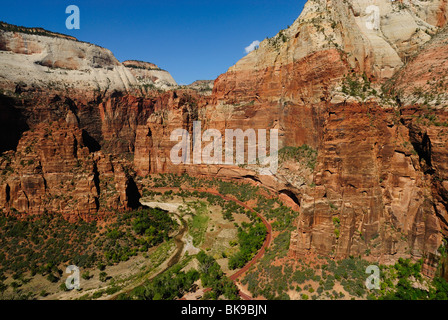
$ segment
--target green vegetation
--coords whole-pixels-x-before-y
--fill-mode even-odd
[[[333,223],[335,227],[334,232],[337,239],[339,239],[340,235],[340,219],[337,217],[333,217]]]
[[[126,261],[132,256],[136,255],[138,251],[144,251],[168,239],[168,234],[178,226],[165,211],[158,209],[142,209],[133,212],[117,213],[116,221],[109,223],[106,228],[99,228],[96,222],[88,223],[82,220],[75,223],[70,223],[58,215],[46,213],[37,218],[29,216],[22,219],[12,215],[0,214],[0,261],[2,261],[0,272],[9,272],[22,273],[30,270],[33,276],[38,273],[46,276],[50,281],[54,281],[57,273],[63,273],[59,268],[61,264],[72,264],[82,268],[91,268],[98,264],[105,264],[112,265],[121,261]]]
[[[168,187],[179,188],[183,186],[196,189],[203,188],[217,188],[222,195],[232,195],[238,200],[245,202],[256,198],[257,193],[261,189],[258,187],[252,186],[248,184],[241,184],[223,181],[218,179],[210,180],[194,178],[186,174],[181,175],[167,174],[162,174],[158,177],[154,177],[152,180],[154,188],[159,188]]]
[[[246,202],[252,199],[256,198],[257,193],[259,190],[259,188],[246,184],[239,184],[228,182],[220,181],[215,182],[218,186],[218,192],[225,196],[230,195],[235,197],[238,201]]]
[[[200,264],[199,268],[200,272],[200,277],[203,287],[209,287],[213,290],[206,294],[203,298],[207,300],[216,300],[222,295],[228,299],[233,300],[238,300],[238,290],[235,284],[229,279],[225,276],[220,267],[213,257],[207,255],[202,251],[197,255],[197,259]]]
[[[329,286],[328,281],[332,282],[337,281],[341,283],[345,290],[353,296],[362,297],[366,294],[366,288],[365,284],[366,276],[366,269],[371,263],[361,259],[351,257],[351,258],[335,261],[327,259],[328,264],[322,266],[322,278],[328,280],[324,285],[324,290],[331,291],[334,285]]]
[[[128,294],[122,294],[117,298],[120,300],[173,300],[177,298],[181,298],[185,293],[189,291],[195,281],[199,280],[199,272],[193,269],[187,272],[181,271],[182,267],[181,265],[176,265],[176,266],[150,281],[147,281],[144,285],[136,287]]]
[[[254,297],[263,296],[268,299],[288,299],[287,290],[294,289],[303,296],[316,292],[315,299],[340,299],[346,297],[343,291],[338,292],[334,289],[337,282],[352,297],[364,299],[391,300],[448,300],[448,284],[446,280],[438,276],[433,279],[424,278],[421,273],[423,260],[413,263],[408,259],[399,259],[395,265],[389,266],[379,265],[381,272],[381,290],[368,290],[365,283],[367,278],[366,268],[373,263],[359,258],[350,257],[346,259],[335,261],[329,258],[319,258],[324,262],[320,265],[311,266],[300,260],[296,264],[289,262],[275,263],[286,255],[289,243],[286,232],[274,240],[274,246],[270,249],[260,263],[251,269],[242,282],[247,285]],[[318,284],[317,290],[311,287],[311,283]]]
[[[265,225],[260,221],[262,220],[258,218],[256,223],[254,224],[243,223],[241,227],[238,228],[238,236],[240,248],[239,252],[238,252],[229,259],[229,269],[235,269],[244,267],[256,254],[261,248],[265,240],[267,235],[267,231]]]
[[[28,34],[44,36],[51,37],[56,37],[69,38],[77,41],[76,39],[70,36],[63,34],[55,32],[53,32],[40,28],[29,28],[21,26],[12,25],[2,21],[0,21],[0,30],[2,30],[10,32],[18,32]]]
[[[167,71],[157,67],[146,67],[140,66],[133,64],[127,64],[126,67],[129,68],[138,69],[154,71]],[[139,62],[143,62],[141,61],[136,61]],[[144,63],[146,63],[145,61]]]
[[[268,299],[289,299],[287,292],[292,288],[299,292],[312,293],[316,292],[315,297],[334,299],[338,299],[345,296],[343,292],[337,292],[333,289],[338,282],[346,292],[356,297],[365,297],[367,293],[365,285],[366,276],[365,271],[367,267],[370,263],[361,259],[354,258],[350,258],[338,261],[334,261],[328,258],[322,258],[323,265],[311,266],[304,262],[299,260],[297,264],[292,261],[284,261],[280,264],[275,262],[285,257],[289,249],[289,233],[285,232],[275,239],[273,247],[267,251],[265,256],[258,265],[249,272],[243,280],[243,284],[247,284],[249,289],[254,296],[262,296]],[[311,287],[311,283],[319,284],[317,290]]]
[[[154,188],[172,187],[177,188],[186,187],[198,189],[201,188],[217,188],[220,194],[234,198],[242,202],[246,202],[253,200],[257,200],[257,206],[254,210],[273,222],[272,223],[273,229],[280,231],[293,228],[293,221],[299,216],[297,212],[283,205],[279,198],[274,197],[269,198],[270,192],[259,187],[248,184],[227,182],[217,179],[209,180],[194,178],[187,175],[162,174],[158,177],[154,177],[152,180]],[[194,191],[190,192],[183,190],[176,194],[182,197],[196,197],[207,200],[212,205],[218,205],[224,208],[223,213],[225,218],[231,221],[233,213],[244,213],[251,218],[256,215],[244,209],[244,208],[233,201],[227,201],[218,196],[203,192]],[[305,147],[300,147],[307,152],[312,153],[314,152]],[[151,194],[147,189],[144,195],[149,195]],[[259,194],[263,191],[266,194]]]
[[[189,231],[193,239],[193,245],[197,247],[198,246],[203,243],[205,237],[205,233],[207,229],[209,220],[208,213],[208,207],[206,203],[202,201],[198,201],[193,203],[193,207],[195,211],[193,218],[189,224]]]
[[[275,265],[275,260],[285,257],[289,249],[290,237],[290,232],[285,231],[275,238],[273,244],[266,252],[264,256],[256,266],[252,267],[242,281],[244,285],[248,285],[249,290],[255,298],[261,296],[262,296],[269,300],[276,300],[274,299],[287,300],[291,299],[286,292],[292,283],[293,268],[289,265]]]
[[[278,34],[271,38],[267,38],[269,46],[273,47],[274,48],[278,51],[282,45],[289,41],[290,39],[290,37],[286,34],[285,30],[281,30]]]
[[[259,217],[253,212],[245,208],[234,201],[228,201],[223,199],[219,196],[204,192],[192,191],[194,192],[185,191],[181,191],[175,195],[185,198],[194,197],[207,200],[210,205],[220,205],[223,209],[223,214],[224,218],[230,221],[234,221],[233,214],[245,214],[252,222],[252,224],[244,223],[238,229],[238,240],[239,247],[239,251],[229,258],[229,268],[234,269],[241,268],[254,257],[263,244],[267,234],[266,228]],[[194,239],[193,244],[196,246],[202,243],[208,222],[208,211],[206,203],[201,201],[188,203],[192,205],[196,213],[190,223],[190,232]],[[232,184],[222,181],[219,185],[221,193],[227,195],[232,195],[239,198],[248,200],[253,197],[258,198],[255,187],[247,192],[242,188],[231,188]],[[193,213],[183,208],[184,213]],[[273,204],[279,203],[274,201]],[[262,197],[258,199],[266,199]]]
[[[238,290],[234,283],[225,276],[217,262],[211,257],[201,251],[196,257],[199,263],[199,271],[192,269],[187,272],[181,271],[192,258],[187,259],[181,263],[177,264],[167,271],[142,285],[135,288],[128,294],[121,294],[117,299],[126,300],[130,299],[135,300],[172,300],[180,298],[192,289],[194,282],[200,279],[204,288],[209,288],[213,289],[202,298],[215,300],[222,296],[232,300],[238,300]]]
[[[81,277],[83,277],[81,278],[85,280],[89,280],[94,276],[91,276],[89,271],[87,271],[83,273]]]
[[[271,221],[276,236],[260,262],[251,267],[242,281],[255,297],[263,296],[268,299],[290,299],[289,293],[293,291],[303,299],[341,299],[348,295],[355,298],[384,300],[405,299],[409,300],[448,299],[448,283],[439,276],[430,281],[421,275],[422,260],[415,263],[401,258],[394,266],[381,266],[381,290],[368,291],[365,285],[367,267],[373,263],[353,257],[337,261],[319,256],[313,264],[288,258],[291,234],[295,227],[293,223],[298,214],[284,205],[278,198],[266,196],[267,191],[251,185],[230,183],[218,180],[204,180],[186,176],[162,175],[158,177],[151,177],[151,181],[160,188],[170,186],[200,188],[216,188],[222,194],[238,201],[256,203],[255,210]],[[15,280],[9,285],[17,295],[28,280],[23,273],[30,269],[33,277],[37,272],[53,283],[59,283],[62,276],[61,263],[74,264],[85,268],[96,267],[101,270],[98,280],[109,283],[109,287],[98,291],[91,295],[85,295],[80,299],[95,299],[118,292],[120,289],[106,273],[105,267],[125,260],[165,241],[151,256],[152,269],[144,270],[147,274],[165,261],[174,242],[168,235],[178,227],[165,211],[158,209],[142,209],[132,212],[118,213],[113,221],[108,221],[106,227],[82,221],[72,225],[57,215],[45,214],[36,219],[32,217],[19,218],[14,215],[0,215],[0,293],[7,289],[5,273]],[[225,219],[233,221],[235,214],[245,214],[252,222],[238,225],[238,241],[232,241],[230,245],[238,252],[222,253],[222,258],[229,256],[229,269],[242,268],[257,254],[266,238],[266,229],[260,218],[253,212],[232,200],[225,200],[219,196],[204,192],[180,190],[177,194],[170,190],[164,194],[148,191],[149,187],[143,191],[144,196],[160,196],[164,199],[172,199],[174,195],[200,199],[188,203],[184,213],[193,215],[189,225],[195,247],[203,243],[209,220],[209,206],[220,205]],[[201,251],[196,257],[199,263],[198,269],[184,269],[193,257],[188,257],[162,274],[127,293],[119,295],[119,299],[170,300],[179,298],[194,288],[194,283],[201,279],[202,286],[213,289],[205,294],[204,299],[238,299],[238,290],[233,282],[226,277],[214,258]],[[283,156],[307,162],[314,151],[306,146],[284,150]],[[336,205],[328,201],[336,238],[340,236],[341,219]],[[81,277],[86,280],[92,277],[87,270]],[[442,247],[440,252],[444,259],[447,255]]]
[[[376,97],[380,100],[383,105],[396,106],[398,101],[396,100],[397,94],[392,87],[390,81],[379,88],[376,89],[372,87],[372,84],[365,73],[361,75],[357,74],[349,74],[344,77],[342,87],[342,92],[350,96],[354,97],[359,98],[363,101],[370,96]],[[379,89],[380,91],[376,90]]]
[[[436,110],[428,106],[421,108],[421,114],[417,116],[413,116],[414,118],[416,117],[416,121],[418,124],[422,124],[426,126],[448,127],[448,122],[444,121],[440,121]]]
[[[381,289],[369,295],[369,299],[390,300],[448,300],[448,284],[444,278],[436,277],[430,281],[426,281],[427,288],[425,289],[425,285],[415,285],[419,283],[425,283],[421,274],[423,261],[421,260],[413,264],[410,259],[402,259],[401,257],[395,265],[387,267],[383,266],[382,268]]]
[[[141,244],[147,244],[150,246],[168,240],[168,233],[173,229],[176,224],[171,218],[169,214],[163,210],[151,208],[141,209],[132,213],[133,220],[132,221],[132,226],[133,230],[136,234],[145,236],[145,241]],[[123,220],[127,220],[131,218],[130,214],[125,216]],[[114,226],[118,228],[121,221]]]
[[[286,147],[282,148],[279,152],[279,159],[281,163],[287,160],[293,160],[300,163],[305,163],[310,170],[314,170],[316,164],[317,158],[317,151],[307,145],[304,145],[300,147]]]
[[[109,284],[108,289],[100,290],[93,295],[85,295],[81,299],[96,299],[106,294],[112,294],[120,290],[107,275],[105,268],[109,265],[114,265],[169,239],[168,235],[177,228],[177,223],[170,218],[169,214],[159,209],[142,209],[132,212],[118,213],[103,226],[82,221],[73,224],[66,221],[60,216],[47,213],[37,219],[30,217],[20,219],[16,216],[0,216],[0,257],[3,262],[0,272],[20,274],[32,269],[32,276],[38,273],[43,274],[49,281],[60,282],[62,277],[61,267],[68,264],[74,264],[81,268],[97,268],[102,271],[98,279]],[[225,200],[219,196],[204,192],[180,190],[176,195],[183,197],[194,197],[202,200],[187,204],[193,216],[190,226],[195,246],[203,242],[208,223],[208,205],[221,206],[224,218],[233,222],[235,214],[244,214],[251,220],[252,224],[244,223],[238,228],[238,241],[234,243],[235,250],[229,258],[229,266],[233,268],[241,267],[251,260],[261,247],[266,237],[266,228],[257,214],[232,200]],[[149,178],[155,187],[170,187],[213,188],[230,198],[244,202],[252,201],[257,203],[257,211],[272,221],[274,229],[282,232],[276,243],[289,245],[289,230],[293,228],[293,222],[298,214],[282,204],[278,198],[270,198],[265,195],[272,196],[268,190],[247,184],[239,184],[216,180],[204,180],[186,176],[162,175]],[[144,288],[136,288],[130,295],[122,295],[121,298],[144,299],[175,298],[189,290],[193,275],[179,270],[173,273],[171,268],[168,272],[159,276],[160,283],[154,287],[149,283],[145,283]],[[198,257],[200,264],[199,276],[204,286],[213,288],[212,292],[206,294],[205,299],[218,299],[221,295],[231,299],[238,299],[238,291],[233,283],[225,276],[213,257],[206,258],[201,253]],[[161,196],[166,199],[172,199],[175,192],[158,193],[150,191],[148,186],[143,191],[144,196]],[[18,277],[14,285],[19,290],[23,283]],[[84,280],[91,278],[90,272],[84,271],[82,275]],[[210,270],[207,274],[203,273],[205,269]],[[276,250],[285,254],[285,250]],[[161,289],[161,282],[165,288]]]
[[[342,92],[351,96],[361,98],[363,101],[368,95],[372,95],[377,96],[377,91],[371,87],[371,83],[367,77],[365,73],[360,77],[356,75],[352,75],[348,74],[344,79],[342,90]]]
[[[282,203],[278,198],[272,199],[268,199],[262,196],[258,196],[257,201],[257,206],[255,209],[256,211],[261,213],[264,217],[270,220],[276,220],[271,223],[273,230],[280,231],[286,230],[290,230],[294,229],[293,221],[298,217],[298,212],[297,212],[282,204]]]

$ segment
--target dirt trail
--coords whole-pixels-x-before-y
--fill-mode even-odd
[[[185,245],[184,239],[187,233],[188,229],[187,224],[184,219],[175,213],[171,212],[171,214],[175,215],[177,219],[181,222],[182,227],[179,230],[177,234],[174,238],[174,240],[176,247],[175,253],[174,253],[158,267],[159,270],[155,273],[141,281],[137,285],[133,284],[132,287],[133,288],[121,290],[117,293],[112,296],[109,300],[116,300],[119,294],[124,293],[129,294],[134,288],[144,284],[145,282],[153,279],[159,275],[163,273],[173,266],[178,263],[182,255]],[[145,202],[141,204],[145,207]]]
[[[237,199],[226,196],[214,191],[202,189],[182,188],[182,190],[192,192],[196,191],[199,192],[203,192],[218,196],[225,200],[235,202],[240,205],[254,213],[261,219],[267,230],[267,235],[262,247],[250,262],[237,272],[229,277],[236,285],[236,281],[264,256],[266,249],[270,246],[272,238],[272,227],[265,218],[252,208]],[[170,191],[180,191],[180,188],[156,188],[151,191],[161,192]],[[249,295],[240,291],[239,293],[240,297],[244,300],[253,300],[253,298]]]
[[[272,226],[268,223],[266,219],[253,209],[244,203],[234,198],[225,196],[215,191],[202,189],[182,188],[182,190],[192,192],[196,191],[199,192],[203,192],[218,196],[227,201],[233,201],[254,213],[261,219],[267,230],[267,235],[262,247],[250,262],[237,272],[229,277],[236,285],[239,278],[264,256],[266,249],[270,246],[272,238]],[[175,238],[176,252],[166,261],[161,264],[161,269],[154,274],[144,280],[139,284],[135,285],[130,289],[121,291],[109,299],[115,300],[119,294],[124,292],[127,293],[131,292],[133,288],[143,284],[146,281],[154,279],[157,276],[168,270],[168,269],[180,261],[185,244],[184,239],[188,230],[187,224],[183,218],[172,212],[182,223],[182,226]],[[157,192],[176,191],[180,191],[180,188],[155,188],[151,190]],[[239,293],[240,297],[244,300],[254,300],[249,294],[245,293],[240,290]],[[204,290],[204,292],[210,291],[210,288]],[[144,201],[141,205],[145,205]]]

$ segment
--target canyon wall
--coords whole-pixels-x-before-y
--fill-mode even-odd
[[[259,48],[246,56],[215,81],[211,95],[189,89],[174,89],[169,92],[132,90],[141,81],[157,82],[149,73],[155,66],[129,61],[121,64],[105,49],[67,39],[0,31],[0,74],[4,75],[0,87],[5,91],[0,95],[2,144],[0,207],[5,210],[36,214],[48,210],[60,212],[71,219],[78,217],[92,219],[99,215],[134,207],[139,195],[139,177],[157,173],[187,173],[195,176],[252,181],[290,197],[301,209],[291,239],[290,256],[298,259],[311,253],[340,258],[354,255],[388,264],[402,257],[429,257],[437,255],[437,250],[448,233],[447,211],[448,187],[446,174],[447,126],[445,73],[447,66],[446,1],[368,1],[310,0],[293,25],[261,43]],[[218,165],[174,165],[170,159],[171,148],[178,142],[171,141],[171,132],[180,128],[193,132],[193,121],[201,121],[202,130],[217,129],[224,134],[225,129],[279,129],[280,148],[308,146],[317,152],[315,165],[288,160],[282,161],[277,172],[269,176],[260,175],[257,165],[232,166]],[[73,91],[46,91],[39,82],[49,83],[53,79],[72,85]],[[90,79],[92,73],[99,79],[99,90]],[[74,84],[74,73],[84,80]],[[55,53],[49,56],[49,41]],[[99,69],[93,65],[95,61],[101,61]]]
[[[141,86],[146,87],[152,87],[157,88],[165,90],[171,89],[177,87],[177,83],[168,71],[160,69],[157,65],[150,63],[139,61],[133,60],[123,61],[123,64],[133,75],[137,80]]]
[[[91,98],[96,94],[112,91],[127,91],[138,82],[132,75],[113,55],[110,51],[95,45],[61,37],[9,31],[4,29],[0,29],[0,58],[2,62],[0,66],[0,72],[2,76],[0,85],[5,90],[9,90],[13,92],[17,90],[52,92],[60,92],[66,95],[75,93],[85,95]]]
[[[2,23],[0,27],[0,58],[2,62],[0,66],[0,86],[4,91],[17,92],[40,92],[41,94],[51,92],[66,96],[82,96],[89,99],[93,99],[98,96],[105,96],[116,91],[129,93],[140,92],[146,85],[153,84],[156,88],[165,90],[177,85],[169,73],[149,63],[137,61],[128,61],[122,64],[114,56],[110,50],[88,43],[79,41],[72,37],[55,33],[42,29],[18,27]]]

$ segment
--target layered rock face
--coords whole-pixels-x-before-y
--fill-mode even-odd
[[[136,97],[116,92],[106,97],[90,101],[81,95],[75,98],[49,94],[45,97],[37,98],[37,94],[21,93],[16,99],[0,95],[2,114],[0,119],[2,133],[2,151],[6,151],[2,160],[1,201],[0,208],[9,211],[18,211],[22,213],[39,214],[46,210],[60,213],[72,220],[79,218],[86,219],[100,219],[103,214],[135,207],[138,203],[139,191],[136,184],[132,161],[135,147],[135,140],[138,126],[146,123],[156,106],[160,107],[163,96]]]
[[[319,92],[305,94],[301,92],[295,97],[289,93],[287,83],[300,79],[284,71],[282,75],[280,70],[292,64],[302,64],[307,63],[302,59],[314,60],[310,57],[320,51],[322,56],[333,50],[339,51],[341,58],[347,62],[349,67],[359,73],[365,72],[371,79],[381,80],[390,78],[419,47],[431,39],[431,34],[435,33],[443,20],[439,18],[446,3],[442,1],[421,2],[399,1],[378,0],[373,2],[369,1],[332,1],[314,0],[307,2],[301,15],[288,29],[282,31],[276,36],[261,43],[258,50],[253,51],[220,77],[215,87],[217,92],[235,95],[235,88],[244,88],[244,79],[249,79],[243,72],[250,73],[256,80],[248,97],[252,97],[252,92],[263,91],[263,96],[283,97],[297,100],[298,96],[319,96]],[[268,81],[273,78],[268,72],[271,68],[277,72],[281,80],[277,79],[269,86]],[[234,97],[216,94],[216,98],[220,100]],[[441,10],[433,10],[436,5]],[[268,85],[271,91],[264,90]]]
[[[6,150],[17,150],[4,154],[0,201],[2,209],[38,213],[47,208],[71,216],[91,217],[98,213],[132,207],[139,195],[133,172],[141,176],[156,173],[188,173],[195,176],[253,181],[278,192],[300,206],[300,214],[291,241],[291,256],[297,259],[312,253],[341,258],[352,254],[389,264],[400,257],[420,257],[434,255],[448,233],[448,191],[446,161],[448,151],[445,74],[446,68],[446,31],[439,31],[447,22],[446,1],[370,1],[314,0],[307,3],[303,12],[291,27],[262,42],[259,49],[249,54],[216,80],[210,96],[192,88],[165,92],[134,91],[132,96],[125,87],[100,87],[103,91],[90,97],[81,93],[89,89],[88,85],[79,85],[77,94],[53,94],[43,98],[37,93],[27,97],[28,89],[6,70],[18,58],[23,66],[19,75],[32,64],[40,78],[47,79],[35,61],[44,61],[43,52],[60,41],[67,41],[86,50],[87,45],[69,39],[40,37],[8,31],[0,32],[0,54],[8,58],[0,65],[8,80],[2,85],[13,87],[20,99],[0,95],[2,106],[7,110],[0,119],[2,124],[15,123],[17,129],[1,138]],[[195,164],[173,165],[170,152],[177,141],[171,141],[171,135],[175,129],[185,129],[192,135],[194,121],[201,121],[201,132],[215,128],[225,136],[225,129],[279,129],[279,148],[307,145],[318,151],[316,165],[311,167],[299,161],[283,160],[277,173],[270,176],[259,175],[256,165],[239,166]],[[122,68],[138,84],[156,84],[155,65],[136,61],[125,62],[123,66],[111,58],[102,65],[113,67],[110,71],[98,70],[107,78]],[[80,60],[71,51],[70,58],[47,59],[60,72],[59,60],[68,70],[77,63],[87,68],[98,55],[105,57],[107,52],[97,48]],[[71,46],[58,49],[56,55],[66,55]],[[74,199],[59,198],[64,193]],[[63,72],[81,72],[77,68]],[[202,141],[202,148],[210,143]]]
[[[214,83],[214,81],[212,80],[198,80],[187,86],[187,88],[198,91],[204,95],[208,96],[211,95],[213,89]]]
[[[11,151],[3,154],[0,166],[2,171],[0,195],[1,209],[16,212],[30,214],[39,214],[45,212],[58,212],[71,221],[75,221],[80,218],[88,221],[100,219],[102,214],[116,210],[123,210],[134,205],[134,199],[135,195],[131,194],[133,183],[132,179],[126,172],[126,161],[116,159],[101,152],[91,153],[84,143],[82,130],[67,121],[61,121],[57,122],[41,123],[32,130],[25,133],[20,141],[16,152]]]
[[[268,124],[267,128],[279,128],[281,135],[281,146],[299,146],[306,143],[319,150],[313,185],[302,184],[306,179],[290,179],[281,187],[297,193],[301,206],[301,214],[297,224],[297,231],[292,237],[291,254],[299,258],[311,252],[339,257],[358,255],[388,263],[404,256],[420,257],[436,253],[443,237],[442,230],[446,228],[446,220],[435,207],[442,195],[434,196],[434,190],[444,190],[433,186],[433,178],[425,163],[425,153],[428,149],[425,130],[421,132],[407,122],[406,109],[400,110],[400,100],[393,96],[387,99],[380,93],[380,86],[393,77],[431,38],[446,22],[446,3],[442,1],[422,2],[388,1],[309,1],[300,17],[292,26],[275,37],[262,42],[259,49],[249,54],[216,80],[212,97],[205,111],[215,110],[222,115],[229,107],[234,110],[226,122],[226,127],[256,128]],[[364,75],[375,90],[366,92],[367,97],[361,98],[345,92],[342,84],[345,74]],[[445,141],[442,137],[437,129],[440,159],[444,159]],[[427,70],[416,59],[412,70]],[[434,63],[434,70],[443,70],[441,59]],[[410,77],[403,84],[407,85],[417,80]],[[281,172],[276,181],[284,179],[285,172]],[[243,109],[242,122],[236,111]]]
[[[98,219],[102,214],[135,206],[139,193],[132,174],[132,161],[137,126],[145,124],[158,99],[158,93],[146,92],[145,98],[129,95],[130,91],[138,94],[139,83],[128,69],[118,62],[109,50],[41,29],[31,29],[2,24],[0,28],[0,79],[0,115],[1,153],[6,152],[2,158],[1,209],[32,214],[39,214],[46,210],[61,213],[69,219]]]
[[[105,93],[115,91],[128,91],[138,83],[134,76],[113,55],[110,51],[92,44],[81,42],[70,37],[59,35],[46,31],[42,31],[36,34],[32,29],[23,28],[16,32],[10,25],[4,26],[0,28],[0,73],[2,77],[0,81],[0,86],[5,90],[15,91],[18,85],[24,90],[34,92],[34,91],[57,92],[67,95],[76,93],[86,95],[91,98],[100,93]]]
[[[421,257],[426,253],[435,253],[441,244],[444,221],[439,219],[434,208],[435,200],[432,196],[431,187],[431,177],[426,175],[418,153],[410,141],[412,132],[400,122],[404,119],[392,108],[386,108],[373,104],[352,104],[331,105],[324,127],[324,136],[319,148],[318,164],[315,173],[315,186],[306,190],[301,202],[301,215],[299,219],[297,232],[293,235],[292,248],[294,255],[301,256],[309,252],[327,255],[333,255],[339,258],[351,255],[361,255],[386,263],[391,262],[400,257]],[[416,143],[415,148],[421,145]]]
[[[134,76],[142,87],[148,87],[153,86],[160,89],[166,90],[177,86],[177,83],[168,71],[160,69],[157,65],[150,63],[139,61],[129,60],[122,63]]]
[[[402,123],[409,129],[410,141],[417,152],[423,164],[422,171],[428,176],[431,186],[434,209],[441,222],[441,230],[445,238],[448,234],[447,225],[448,209],[447,196],[447,152],[448,142],[446,137],[448,122],[447,118],[448,92],[448,82],[447,76],[448,66],[447,62],[448,56],[448,30],[446,29],[441,32],[428,43],[395,77],[393,88],[399,97],[402,105]]]
[[[399,96],[403,104],[409,105],[414,104],[422,104],[430,106],[437,109],[444,109],[441,107],[446,105],[448,101],[447,88],[448,90],[448,47],[447,42],[448,34],[448,30],[445,28],[425,45],[423,49],[412,59],[408,63],[405,68],[396,74],[394,78],[394,89]]]

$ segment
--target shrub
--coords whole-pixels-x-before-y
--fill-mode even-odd
[[[106,282],[107,280],[107,273],[105,272],[101,272],[99,275],[99,280],[102,282]]]

